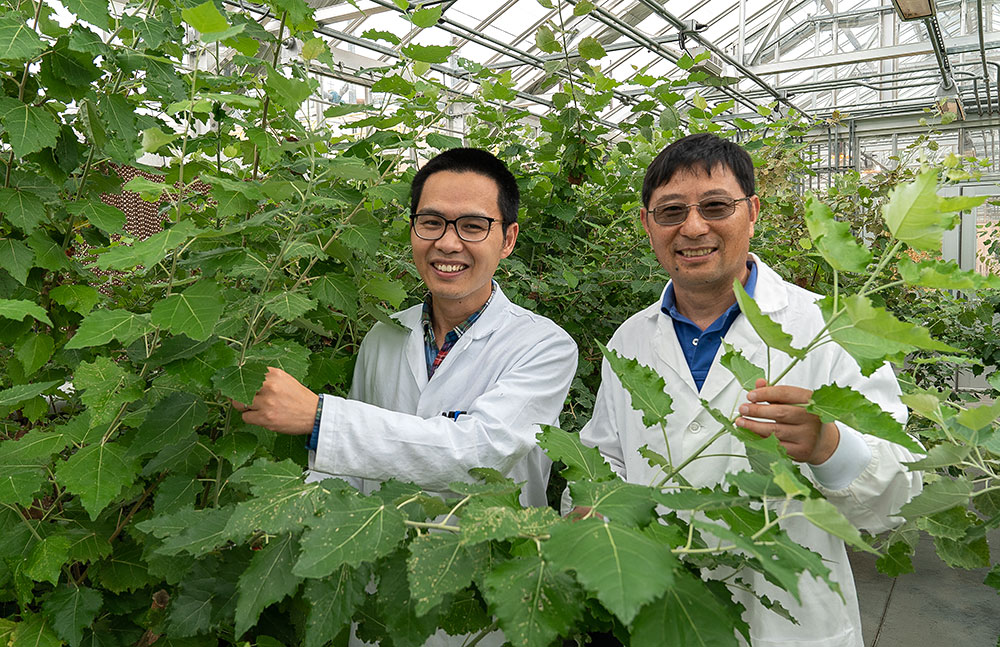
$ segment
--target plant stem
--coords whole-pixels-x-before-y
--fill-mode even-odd
[[[706,450],[717,440],[727,433],[727,429],[724,427],[717,432],[704,444],[700,447],[679,465],[663,477],[656,487],[663,487],[665,483],[675,476],[685,467],[700,456]]]
[[[275,50],[272,62],[272,68],[276,70],[279,62],[282,43],[287,12],[282,12],[275,46]],[[267,118],[270,100],[270,94],[266,94],[264,100],[262,108],[261,129],[266,132],[267,122]],[[254,157],[252,175],[254,181],[258,180],[258,174],[260,153],[257,145],[255,143],[254,150]]]

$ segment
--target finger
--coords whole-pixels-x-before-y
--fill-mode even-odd
[[[772,403],[764,404],[751,404],[745,403],[739,406],[740,415],[756,418],[761,418],[787,424],[801,424],[809,422],[814,416],[799,406]]]
[[[237,401],[234,399],[230,399],[232,405],[236,410],[240,412],[247,411],[249,408],[241,402]]]
[[[747,399],[751,402],[767,402],[779,404],[806,404],[811,400],[812,394],[811,390],[799,387],[784,385],[777,386],[765,386],[757,388],[747,394]]]
[[[735,420],[735,424],[740,427],[754,433],[763,438],[778,434],[780,429],[778,424],[773,421],[753,420],[744,417],[740,417]]]

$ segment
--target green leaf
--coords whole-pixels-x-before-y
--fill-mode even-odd
[[[331,173],[336,178],[344,180],[358,180],[364,182],[372,182],[376,180],[378,176],[378,172],[374,169],[364,164],[364,162],[356,158],[340,156],[329,161],[326,167]]]
[[[837,221],[829,207],[810,195],[807,200],[804,217],[811,237],[823,257],[836,271],[864,272],[872,258],[871,252],[866,248],[858,244],[851,233],[849,223]]]
[[[587,0],[583,0],[576,3],[573,8],[573,16],[581,16],[585,15],[589,13],[595,9],[595,4]]]
[[[957,540],[963,539],[966,535],[968,529],[979,520],[976,515],[963,506],[956,507],[930,515],[920,517],[916,519],[916,526],[920,529],[935,537],[944,537]]]
[[[0,267],[8,272],[21,286],[26,284],[28,273],[33,266],[34,254],[24,242],[10,238],[0,240]]]
[[[28,26],[16,13],[12,12],[0,18],[0,60],[13,61],[32,59],[45,49],[46,45],[35,31]]]
[[[946,537],[934,537],[935,548],[939,557],[952,568],[975,569],[986,568],[990,567],[990,552],[986,537],[982,536],[971,539],[954,540]]]
[[[15,189],[0,189],[0,212],[5,213],[10,221],[19,229],[26,234],[32,233],[45,218],[45,209],[41,200],[32,193]]]
[[[819,498],[807,498],[803,503],[803,514],[809,521],[819,528],[843,540],[855,548],[878,555],[878,552],[866,543],[855,526],[848,521],[834,505],[825,499]]]
[[[436,24],[441,17],[443,9],[440,5],[435,7],[422,8],[412,13],[409,18],[412,23],[418,27],[423,28],[428,28]]]
[[[108,25],[109,13],[107,0],[68,0],[63,4],[79,18],[88,22],[100,29],[105,29]]]
[[[888,201],[883,208],[882,214],[887,227],[894,237],[917,249],[932,251],[940,250],[943,232],[953,228],[958,218],[954,212],[962,208],[966,209],[981,203],[986,198],[979,198],[975,201],[960,204],[940,198],[936,195],[937,181],[937,169],[930,169],[920,174],[913,182],[900,184],[893,188]]]
[[[15,347],[15,356],[23,367],[25,376],[31,376],[40,368],[46,364],[51,357],[55,346],[54,341],[51,336],[42,334],[33,334],[23,338]]]
[[[127,346],[140,337],[154,330],[149,314],[137,314],[124,310],[108,310],[100,309],[92,312],[83,319],[78,330],[66,345],[66,349],[74,349],[105,345],[113,339],[117,339],[123,346]]]
[[[70,540],[64,535],[59,534],[46,537],[34,545],[24,564],[24,571],[27,576],[38,582],[48,582],[57,586],[62,570],[62,566],[67,562],[70,545]]]
[[[252,403],[254,396],[263,384],[268,367],[259,362],[250,361],[238,366],[232,366],[221,369],[213,375],[212,380],[214,386],[223,395],[242,403],[248,404]]]
[[[909,519],[915,519],[940,512],[958,506],[967,506],[972,493],[971,485],[969,481],[961,479],[954,480],[947,477],[941,477],[940,479],[925,485],[922,492],[900,508],[899,514]]]
[[[455,50],[456,46],[443,46],[431,45],[425,46],[411,43],[402,47],[401,52],[406,56],[416,61],[422,61],[428,63],[444,63],[448,62],[449,57]]]
[[[74,384],[77,389],[82,391],[81,400],[90,410],[94,425],[112,418],[120,411],[121,407],[141,397],[143,393],[142,382],[138,377],[128,372],[108,356],[98,356],[93,363],[83,362],[78,365],[75,374]]]
[[[665,595],[643,608],[636,617],[632,627],[630,644],[634,647],[659,647],[665,645],[677,645],[711,647],[738,646],[733,618],[716,596],[711,593],[707,584],[691,574],[682,570],[677,573],[674,582]]]
[[[136,457],[160,451],[164,447],[169,446],[182,441],[208,419],[208,409],[202,398],[189,393],[178,392],[170,395],[151,409],[139,429],[128,450],[128,457]]]
[[[351,618],[368,596],[365,589],[371,579],[367,568],[353,569],[343,566],[327,578],[308,580],[304,590],[304,599],[310,604],[306,625],[304,647],[322,647],[329,642],[331,636],[335,636],[345,627],[350,625]]]
[[[54,325],[45,310],[33,302],[25,300],[20,300],[0,299],[0,317],[6,318],[16,321],[22,321],[27,317],[31,317],[50,326]]]
[[[581,57],[588,60],[598,60],[608,55],[601,43],[594,37],[589,36],[580,40],[578,47],[578,51]]]
[[[723,339],[722,342],[724,353],[720,359],[721,365],[728,369],[737,379],[743,389],[748,392],[756,388],[756,381],[759,379],[765,379],[765,373],[763,369],[753,364],[747,360],[740,350],[735,348]]]
[[[52,289],[49,294],[54,302],[64,306],[68,310],[84,315],[91,311],[94,306],[100,301],[100,293],[90,285],[61,285]]]
[[[563,462],[567,467],[563,472],[564,478],[568,481],[584,480],[601,481],[617,479],[618,477],[605,460],[598,449],[583,445],[579,438],[578,434],[570,433],[549,425],[541,425],[542,430],[536,436],[539,445],[546,453],[551,460]]]
[[[0,391],[0,407],[11,407],[33,398],[58,384],[63,382],[60,380],[31,384],[17,385]]]
[[[876,560],[876,564],[878,571],[890,577],[897,577],[900,575],[914,572],[911,556],[913,555],[913,548],[905,542],[898,541],[890,545],[888,549],[883,556]]]
[[[155,153],[165,146],[177,139],[180,135],[173,133],[164,133],[158,126],[147,129],[143,131],[141,141],[141,147],[144,152],[151,153]],[[210,1],[208,5],[214,6]]]
[[[301,316],[317,306],[315,301],[301,294],[293,292],[281,291],[279,292],[269,293],[265,298],[264,308],[286,321],[291,321]]]
[[[25,614],[23,620],[16,625],[10,637],[9,647],[61,647],[62,643],[49,626],[42,614]]]
[[[899,262],[897,266],[900,276],[907,284],[940,289],[968,290],[991,289],[1000,288],[1000,276],[993,274],[985,276],[973,270],[963,271],[955,261],[926,260],[916,263],[904,257]]]
[[[485,589],[483,593],[504,634],[512,644],[528,647],[547,647],[559,636],[567,635],[578,620],[585,605],[582,592],[570,576],[553,569],[551,563],[536,555],[525,557],[517,557],[496,567],[484,577]]]
[[[56,589],[43,604],[43,611],[51,626],[58,636],[72,645],[77,645],[81,643],[83,636],[83,629],[91,625],[102,607],[103,599],[100,591],[86,587],[76,586],[63,586]]]
[[[269,68],[265,86],[269,91],[272,100],[282,106],[292,115],[297,112],[302,103],[312,94],[312,88],[309,83],[298,79],[285,77],[273,68]]]
[[[972,447],[965,445],[955,445],[948,443],[943,443],[934,446],[927,453],[926,457],[917,461],[905,463],[911,470],[932,470],[961,463],[972,452]]]
[[[882,336],[869,333],[852,325],[846,325],[841,318],[832,324],[830,331],[830,336],[856,360],[864,376],[869,376],[881,367],[886,360],[901,364],[905,355],[912,347],[906,344],[898,343]],[[833,295],[823,298],[818,302],[826,322],[830,322],[833,315]]]
[[[164,193],[171,194],[171,187],[161,181],[160,182],[149,179],[143,176],[135,176],[121,188],[127,191],[131,191],[139,193],[143,200],[153,202],[160,200]]]
[[[402,283],[385,276],[372,276],[363,287],[363,291],[381,301],[384,301],[394,308],[398,308],[408,295],[403,287]]]
[[[218,10],[212,0],[207,1],[194,7],[182,9],[181,12],[182,19],[203,34],[208,34],[225,31],[230,26],[226,19]]]
[[[398,75],[393,74],[382,77],[375,82],[371,88],[373,92],[396,94],[402,96],[411,96],[415,91],[415,87],[412,82],[405,79]],[[366,118],[352,123],[348,127],[361,127],[365,121],[370,118]]]
[[[964,409],[955,416],[955,421],[974,431],[978,431],[991,426],[1000,418],[1000,401],[996,401],[991,405],[985,405]]]
[[[213,280],[203,278],[180,293],[169,296],[155,304],[151,313],[152,324],[168,329],[175,334],[183,334],[197,341],[207,340],[212,334],[224,308],[224,301],[218,284]]]
[[[640,364],[634,359],[628,359],[598,343],[609,365],[631,396],[631,403],[633,408],[643,413],[643,424],[647,426],[665,425],[667,416],[673,412],[671,396],[665,392],[666,385],[662,377],[652,369]]]
[[[265,608],[295,593],[303,579],[290,572],[299,546],[294,535],[286,535],[274,539],[266,546],[255,554],[246,570],[239,578],[237,589],[239,593],[236,609],[235,620],[236,635],[240,636],[254,625]]]
[[[914,452],[922,453],[924,449],[904,431],[902,425],[889,414],[850,387],[843,387],[835,385],[825,385],[814,391],[806,410],[821,417],[823,422],[840,422],[862,433],[869,434],[900,445]]]
[[[8,135],[11,148],[16,158],[20,158],[43,149],[55,146],[58,138],[60,127],[53,115],[45,108],[28,105],[7,97],[0,97],[0,119]]]
[[[320,303],[331,307],[352,317],[357,313],[357,307],[359,292],[350,276],[343,274],[324,274],[312,283],[310,287],[310,295]]]
[[[842,300],[850,320],[859,329],[886,339],[899,345],[904,345],[910,349],[920,349],[953,352],[961,352],[961,350],[933,339],[926,327],[901,321],[883,308],[875,307],[869,298],[859,295],[852,295]]]
[[[258,530],[273,534],[287,532],[297,532],[314,519],[316,514],[330,505],[336,505],[339,500],[331,489],[331,484],[339,481],[328,481],[306,484],[302,482],[301,466],[296,481],[280,489],[259,494],[254,498],[238,504],[225,529],[225,536],[238,539]]]
[[[73,267],[69,261],[65,251],[60,244],[55,242],[45,230],[37,229],[28,237],[27,242],[34,253],[34,262],[35,266],[58,272],[69,270]]]
[[[191,221],[185,220],[173,226],[129,247],[124,245],[113,248],[99,256],[96,263],[99,268],[124,270],[141,265],[149,269],[154,266],[170,253],[175,251],[190,238],[198,234],[199,230],[195,228]]]
[[[594,519],[588,519],[573,523],[567,522],[552,529],[550,539],[543,544],[543,556],[559,569],[575,571],[577,580],[625,624],[630,624],[641,607],[664,593],[674,582],[674,569],[678,567],[677,559],[660,544],[636,529],[624,527]]]
[[[653,496],[659,491],[646,486],[618,481],[593,482],[583,481],[569,484],[573,505],[593,508],[595,512],[614,522],[629,526],[646,526],[656,518],[655,508],[657,503]]]
[[[556,53],[562,51],[562,46],[556,39],[552,30],[547,25],[541,25],[535,33],[535,45],[544,52],[549,53]]]
[[[470,509],[462,516],[460,526],[463,539],[467,545],[493,540],[504,540],[520,536],[539,536],[547,533],[550,527],[560,521],[560,517],[550,507],[512,508],[500,506],[477,506]]]
[[[369,29],[361,33],[361,37],[371,40],[383,40],[393,45],[398,45],[402,42],[399,37],[391,32],[381,30]]]
[[[407,561],[409,586],[412,600],[415,604],[415,610],[418,615],[424,615],[440,603],[446,595],[457,592],[470,584],[476,571],[476,564],[463,537],[456,533],[422,534],[409,544],[410,556]]]
[[[767,346],[781,351],[794,358],[801,358],[805,356],[803,349],[793,348],[792,343],[793,337],[785,332],[780,325],[763,314],[756,303],[746,292],[739,280],[734,280],[733,286],[735,295],[741,312],[747,319],[755,331]]]
[[[440,133],[429,133],[425,138],[428,146],[440,150],[447,150],[453,148],[458,148],[463,146],[463,142],[461,138],[442,134]]]
[[[137,466],[133,461],[126,459],[124,449],[114,443],[97,443],[85,447],[56,467],[56,477],[58,482],[80,498],[80,502],[93,520],[116,498],[123,489],[133,483],[137,473]]]
[[[175,555],[186,553],[196,556],[207,554],[230,539],[227,533],[228,522],[233,512],[233,508],[213,509],[208,508],[200,510],[185,509],[171,515],[167,519],[159,518],[138,524],[139,529],[148,532],[152,531],[152,523],[171,522],[181,529],[177,534],[170,533],[156,552],[165,555]],[[166,529],[161,527],[154,532],[158,536]]]
[[[351,494],[343,494],[340,505],[329,507],[323,516],[310,521],[311,527],[302,537],[302,552],[292,571],[296,574],[307,577],[327,577],[342,565],[356,566],[365,561],[372,561],[393,551],[406,534],[402,514],[376,497],[364,498]]]

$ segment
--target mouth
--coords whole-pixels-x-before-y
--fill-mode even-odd
[[[699,248],[691,248],[678,250],[679,255],[685,258],[698,258],[706,256],[716,251],[716,247],[701,247]]]
[[[430,266],[440,273],[445,274],[454,274],[462,271],[468,268],[468,265],[461,263],[432,262]]]

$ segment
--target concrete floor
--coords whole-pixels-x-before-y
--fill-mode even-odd
[[[913,561],[916,572],[892,578],[877,572],[874,556],[863,553],[850,553],[859,598],[865,647],[1000,647],[1000,593],[982,583],[988,570],[969,571],[949,568],[935,555],[932,541],[925,535],[918,546]],[[988,536],[994,564],[1000,556],[1000,531]]]

